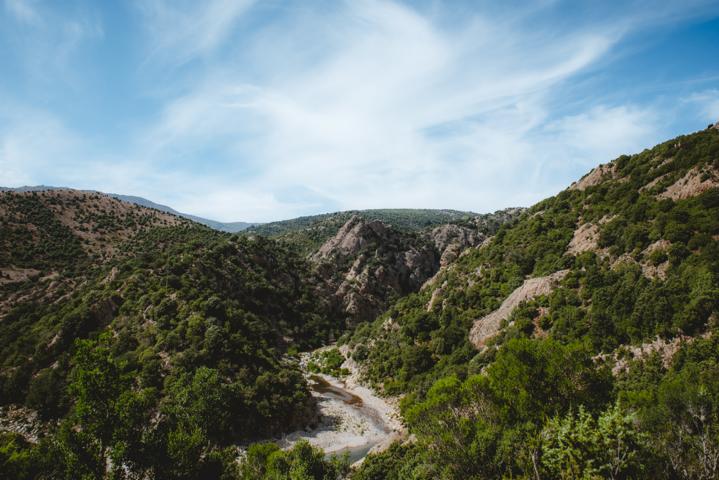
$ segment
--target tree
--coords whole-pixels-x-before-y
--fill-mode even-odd
[[[113,357],[108,347],[101,344],[105,341],[109,341],[107,336],[102,336],[99,342],[88,340],[81,340],[76,343],[75,366],[72,373],[69,391],[75,401],[73,416],[82,430],[84,436],[90,440],[98,443],[100,457],[105,457],[107,448],[111,445],[115,429],[120,422],[120,411],[118,404],[122,394],[128,387],[130,382],[130,377],[122,372],[122,368]]]
[[[406,408],[405,415],[410,427],[427,450],[434,464],[441,465],[449,478],[469,478],[475,476],[492,478],[525,474],[534,478],[539,477],[541,450],[541,432],[545,418],[563,414],[571,409],[573,405],[598,405],[608,396],[609,373],[596,368],[589,349],[581,344],[564,345],[554,340],[515,339],[508,342],[499,352],[484,374],[471,376],[463,382],[456,377],[447,377],[436,382],[422,400]]]
[[[641,475],[644,466],[641,462],[647,458],[647,436],[638,430],[635,416],[624,411],[617,403],[605,410],[597,420],[581,406],[577,413],[571,412],[564,416],[556,416],[549,420],[542,431],[542,463],[553,478],[570,479],[583,479],[608,478],[613,480],[636,478]]]
[[[261,443],[250,446],[246,456],[240,467],[240,479],[245,480],[338,480],[346,475],[349,470],[348,456],[334,457],[328,460],[321,449],[312,446],[306,441],[300,441],[289,450],[283,451],[274,443]]]

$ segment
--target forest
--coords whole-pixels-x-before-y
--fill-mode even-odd
[[[0,478],[21,479],[348,479],[712,479],[719,476],[719,129],[711,128],[669,141],[635,155],[624,155],[569,188],[497,226],[495,235],[482,246],[467,249],[416,292],[398,299],[377,319],[354,326],[338,322],[308,254],[328,233],[301,222],[275,239],[255,233],[227,234],[182,220],[172,221],[151,210],[109,211],[84,206],[91,199],[59,200],[50,193],[0,194],[0,259],[3,264],[35,270],[37,275],[19,283],[0,283],[6,302],[0,323],[0,405],[7,411],[35,411],[42,427],[32,441],[17,432],[0,433]],[[312,360],[310,371],[346,376],[344,350],[361,371],[362,380],[384,396],[398,398],[409,436],[351,468],[347,458],[331,457],[305,441],[283,451],[271,438],[318,422],[316,408],[297,355],[334,342],[338,345]],[[470,332],[527,281],[560,273],[550,291],[522,300],[489,336],[475,342]],[[77,212],[74,230],[56,214],[66,208]],[[412,214],[407,228],[423,231],[415,222],[435,222],[433,218]],[[676,185],[705,185],[714,186],[675,194]],[[83,229],[102,235],[88,240]]]

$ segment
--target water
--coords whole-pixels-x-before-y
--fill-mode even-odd
[[[361,398],[329,383],[323,378],[317,375],[311,375],[310,378],[311,382],[310,388],[315,391],[325,396],[331,397],[342,401],[346,404],[355,406],[359,408],[363,406],[363,402]]]
[[[372,448],[382,442],[383,438],[383,434],[389,434],[390,430],[386,425],[378,413],[372,408],[366,406],[360,397],[349,392],[342,388],[330,383],[323,377],[316,375],[309,375],[310,388],[318,394],[321,398],[340,401],[357,412],[372,424],[380,435],[368,435],[366,443],[346,447],[335,450],[327,454],[327,457],[348,455],[350,463],[354,463],[364,458]]]

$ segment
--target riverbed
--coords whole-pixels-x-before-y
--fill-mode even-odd
[[[303,438],[313,445],[321,448],[329,455],[339,455],[348,454],[350,463],[360,462],[369,453],[383,450],[404,435],[404,428],[401,422],[396,402],[382,398],[370,389],[358,383],[356,373],[344,379],[322,374],[307,374],[313,397],[317,400],[320,419],[319,425],[316,429],[295,431],[283,437],[280,441],[280,446],[287,448]],[[354,365],[348,365],[352,371]]]

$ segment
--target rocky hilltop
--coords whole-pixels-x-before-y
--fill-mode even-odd
[[[378,221],[369,221],[355,215],[346,222],[335,235],[324,243],[309,259],[317,265],[318,274],[326,281],[327,288],[334,300],[336,307],[352,323],[371,320],[386,307],[388,301],[416,290],[430,276],[436,271],[439,259],[432,245],[421,237],[397,231]]]
[[[449,265],[467,248],[479,246],[503,222],[507,222],[520,213],[521,208],[496,213],[491,220],[468,221],[463,224],[445,224],[419,232],[403,231],[377,220],[370,220],[355,214],[330,238],[308,257],[316,265],[318,274],[324,281],[325,293],[332,298],[336,310],[351,324],[372,320],[385,309],[391,301],[416,291],[442,267]]]

